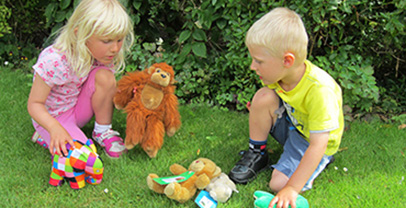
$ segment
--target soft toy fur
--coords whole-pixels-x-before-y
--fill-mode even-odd
[[[157,63],[142,71],[131,72],[122,77],[118,82],[117,92],[113,100],[117,109],[124,109],[127,114],[127,123],[125,145],[127,149],[131,149],[138,143],[151,158],[156,157],[158,150],[162,148],[165,131],[168,136],[173,136],[181,125],[180,116],[178,110],[178,101],[175,95],[175,86],[174,71],[172,67],[165,63]]]
[[[58,186],[62,185],[64,179],[69,180],[70,187],[74,189],[79,189],[84,187],[86,182],[93,185],[99,184],[102,180],[104,167],[102,161],[96,152],[95,146],[91,140],[88,140],[85,145],[81,142],[74,140],[74,146],[72,147],[68,144],[69,152],[67,156],[60,156],[55,154],[53,161],[52,170],[50,178],[49,183],[54,186]]]
[[[173,182],[167,185],[161,185],[152,179],[160,177],[156,174],[152,173],[148,175],[147,180],[148,187],[152,190],[156,192],[161,194],[165,194],[167,197],[177,201],[183,203],[191,199],[195,194],[197,189],[204,189],[210,184],[210,180],[220,175],[221,170],[214,162],[209,159],[205,158],[198,158],[197,160],[193,161],[190,165],[188,169],[176,163],[170,166],[171,173],[175,175],[179,175],[187,171],[192,171],[196,173],[187,180],[179,183],[177,182]]]
[[[215,200],[219,202],[225,203],[231,196],[233,191],[237,192],[238,194],[238,191],[235,184],[232,180],[230,180],[227,174],[223,173],[222,173],[217,177],[213,178],[210,183],[206,188],[206,191],[208,191],[211,197]]]

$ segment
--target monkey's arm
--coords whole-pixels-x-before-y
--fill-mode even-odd
[[[166,100],[164,101],[166,104],[166,111],[164,117],[164,123],[166,131],[168,136],[173,136],[178,129],[180,128],[181,124],[180,115],[178,109],[178,102],[177,97],[173,94],[172,93],[166,96]]]
[[[126,107],[133,97],[137,89],[141,87],[143,82],[145,78],[145,73],[139,72],[141,71],[138,71],[134,72],[128,73],[119,80],[117,86],[117,91],[113,99],[114,104],[117,109],[122,109]]]

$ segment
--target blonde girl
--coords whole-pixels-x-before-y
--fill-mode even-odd
[[[95,116],[95,123],[92,138],[103,147],[108,157],[119,158],[126,150],[118,132],[112,130],[113,102],[113,97],[116,91],[116,82],[114,73],[124,68],[124,60],[125,54],[131,46],[134,38],[132,22],[122,5],[116,0],[82,0],[75,10],[65,26],[60,31],[54,43],[43,50],[39,56],[37,63],[33,66],[34,72],[33,84],[29,95],[27,109],[32,118],[35,131],[32,140],[49,149],[51,154],[67,154],[66,143],[73,145],[73,139],[86,143],[87,137],[81,128]]]

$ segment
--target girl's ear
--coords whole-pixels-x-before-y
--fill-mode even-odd
[[[74,34],[77,35],[78,28],[76,27],[74,30]]]
[[[284,54],[283,59],[283,65],[287,68],[289,68],[293,66],[295,62],[295,55],[292,53],[290,53],[288,52]]]

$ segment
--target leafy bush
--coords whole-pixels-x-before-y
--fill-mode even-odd
[[[402,0],[387,1],[383,0],[372,1],[366,0],[327,1],[319,0],[272,1],[258,0],[180,0],[172,1],[150,0],[121,0],[134,22],[138,41],[128,59],[127,71],[140,70],[154,62],[165,61],[174,66],[179,84],[176,92],[182,103],[206,103],[227,108],[242,110],[260,86],[255,74],[250,71],[250,58],[244,43],[246,31],[259,18],[273,8],[281,6],[289,7],[302,16],[309,35],[309,59],[330,73],[342,87],[344,94],[344,102],[355,111],[400,113],[406,110],[406,97],[402,81],[406,80],[406,33],[405,29],[406,11],[406,2]],[[38,0],[28,0],[24,4],[7,5],[12,11],[11,25],[15,25],[34,35],[28,37],[35,37],[40,30],[40,38],[44,32],[48,35],[57,30],[69,17],[79,0],[50,0],[46,4]],[[35,46],[40,46],[30,38],[24,42],[19,35],[16,43],[11,41],[6,42],[2,38],[1,43],[18,46],[20,42],[31,43]],[[28,19],[27,24],[13,14],[21,14],[24,10],[30,12],[29,17],[25,12],[22,17]],[[7,48],[1,56],[11,50]],[[13,27],[13,33],[18,31]],[[44,38],[37,39],[44,42]]]
[[[367,57],[366,61],[361,55],[357,54],[350,56],[348,50],[352,50],[352,46],[339,48],[338,52],[331,52],[329,56],[317,56],[316,59],[320,67],[329,72],[337,81],[342,88],[343,92],[343,99],[345,104],[351,103],[351,107],[355,107],[365,112],[371,112],[374,103],[377,103],[379,96],[379,90],[376,84],[375,78],[373,75],[372,60]]]
[[[44,8],[47,3],[46,1],[34,0],[30,0],[26,1],[1,1],[3,2],[0,10],[3,15],[3,8],[7,8],[7,20],[4,24],[8,25],[9,33],[0,38],[0,59],[3,64],[7,63],[8,66],[12,67],[17,66],[21,66],[24,68],[30,68],[28,66],[32,64],[38,55],[38,48],[40,48],[49,34],[49,32],[45,26],[46,19],[43,15]],[[0,22],[4,22],[1,16],[0,18]]]
[[[0,4],[0,38],[4,36],[4,34],[10,33],[11,29],[7,21],[10,18],[11,14],[11,10],[5,6],[1,6]]]
[[[253,23],[272,8],[280,6],[287,6],[299,13],[303,18],[310,37],[309,52],[309,58],[331,74],[339,82],[343,89],[345,103],[356,110],[372,112],[375,106],[382,105],[378,92],[387,88],[385,86],[378,88],[377,83],[382,83],[382,78],[406,76],[400,72],[401,65],[397,64],[396,72],[388,69],[380,70],[387,66],[382,63],[388,63],[393,66],[389,57],[395,56],[398,62],[403,60],[404,54],[405,38],[399,35],[404,33],[404,3],[398,0],[390,2],[375,1],[371,2],[367,0],[357,1],[323,1],[319,0],[307,1],[302,0],[278,2],[241,0],[243,1],[224,0],[202,1],[176,1],[166,4],[156,0],[133,2],[137,26],[147,30],[136,30],[141,37],[150,36],[149,42],[161,36],[164,40],[164,57],[171,57],[168,61],[178,71],[177,75],[182,87],[177,90],[178,96],[186,102],[204,102],[222,106],[243,109],[246,103],[260,86],[253,73],[249,71],[250,60],[244,41],[245,33]],[[161,18],[169,13],[168,19]],[[373,69],[380,68],[378,72]]]

